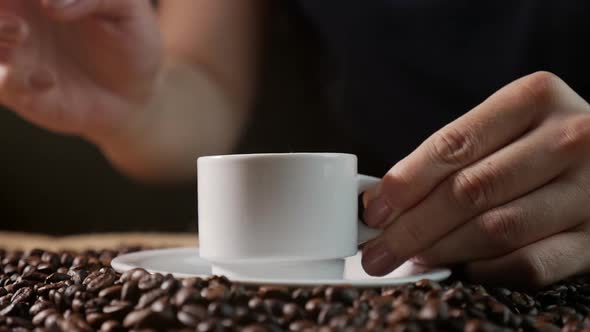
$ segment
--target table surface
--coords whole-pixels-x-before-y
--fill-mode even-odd
[[[15,250],[27,250],[37,248],[56,251],[61,250],[74,250],[95,249],[114,248],[126,246],[157,247],[178,247],[197,246],[198,242],[197,235],[192,233],[106,233],[63,236],[50,236],[41,234],[29,233],[7,232],[0,231],[0,247]]]

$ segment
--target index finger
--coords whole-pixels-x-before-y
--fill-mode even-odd
[[[540,121],[554,98],[555,87],[565,84],[554,75],[546,72],[539,72],[514,81],[501,89],[471,111],[441,129],[426,140],[411,154],[399,162],[385,175],[374,193],[370,192],[363,220],[369,225],[375,227],[384,227],[393,221],[402,213],[419,202],[441,182],[451,174],[501,148],[525,133]]]

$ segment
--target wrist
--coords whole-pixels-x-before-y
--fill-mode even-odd
[[[243,107],[236,106],[221,87],[197,66],[175,61],[166,61],[154,83],[153,92],[145,104],[138,105],[115,133],[101,140],[97,144],[112,164],[124,174],[143,181],[174,182],[192,180],[196,174],[196,158],[201,155],[227,153],[232,149],[239,136],[246,114]]]

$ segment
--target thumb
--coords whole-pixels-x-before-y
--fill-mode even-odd
[[[65,21],[72,21],[81,19],[90,16],[95,16],[102,17],[106,19],[120,19],[128,17],[138,5],[150,5],[147,0],[138,1],[120,0],[39,0],[41,5],[48,15],[58,20]]]

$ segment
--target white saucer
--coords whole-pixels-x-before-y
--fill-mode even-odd
[[[408,261],[388,275],[383,277],[371,277],[364,272],[361,265],[361,252],[356,255],[345,259],[344,272],[342,278],[331,279],[309,278],[302,279],[284,278],[253,278],[235,277],[230,279],[237,282],[249,284],[283,285],[298,286],[333,285],[342,285],[360,287],[377,287],[404,284],[414,282],[423,279],[430,279],[436,281],[447,279],[451,274],[451,270],[444,268],[427,268]],[[176,277],[207,277],[212,275],[210,263],[199,257],[199,248],[173,248],[171,249],[149,250],[132,253],[119,256],[112,260],[111,264],[114,269],[121,273],[134,268],[143,268],[151,272],[158,272],[164,274],[170,273]]]

